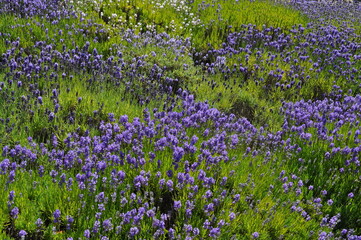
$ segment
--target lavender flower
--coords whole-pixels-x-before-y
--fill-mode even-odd
[[[18,236],[22,239],[26,237],[25,236],[27,235],[27,232],[24,230],[20,230],[18,235],[20,235]]]
[[[181,201],[174,201],[174,209],[177,211],[181,208],[182,204],[181,205]]]
[[[61,211],[58,209],[57,208],[53,214],[54,218],[54,223],[58,223],[61,215]]]
[[[218,228],[212,228],[210,231],[209,236],[213,238],[215,238],[219,236],[220,234],[220,228],[216,227]]]
[[[8,199],[10,202],[14,200],[15,196],[15,191],[10,191],[8,198]]]
[[[103,221],[103,228],[107,233],[107,231],[111,231],[113,228],[113,226],[111,222],[111,219],[107,219]]]
[[[35,223],[37,227],[37,228],[41,228],[43,224],[43,221],[39,218],[38,218]]]
[[[136,227],[132,227],[129,232],[130,237],[134,237],[139,233],[139,229]]]
[[[90,238],[90,230],[86,229],[84,232],[84,237],[88,239]]]
[[[19,209],[16,207],[15,207],[10,211],[10,215],[13,219],[17,219],[19,213]]]

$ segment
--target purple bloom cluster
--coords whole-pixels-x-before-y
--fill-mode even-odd
[[[288,31],[279,28],[267,27],[260,30],[254,25],[242,25],[239,31],[229,34],[221,48],[212,49],[205,53],[195,53],[196,63],[201,65],[209,76],[221,74],[224,79],[223,85],[229,88],[236,86],[244,87],[250,80],[262,87],[266,97],[277,91],[284,92],[285,99],[292,100],[297,100],[301,98],[312,99],[320,99],[329,94],[329,90],[314,86],[311,79],[323,77],[337,79],[337,85],[345,86],[344,91],[350,88],[357,92],[359,88],[359,76],[358,61],[360,57],[360,41],[361,37],[355,28],[349,27],[341,28],[330,24],[326,25],[322,22],[314,22],[304,26],[295,26]],[[209,86],[216,87],[212,81],[208,81]],[[305,86],[307,91],[302,90]],[[242,79],[236,81],[232,79]]]
[[[8,221],[10,236],[23,239],[43,234],[46,227],[53,226],[53,234],[76,232],[87,239],[134,239],[150,236],[155,239],[222,239],[234,229],[252,239],[265,238],[274,230],[273,223],[279,221],[285,229],[291,221],[305,222],[311,235],[320,239],[340,238],[359,239],[359,220],[355,213],[361,211],[360,172],[361,135],[360,130],[361,106],[359,64],[361,57],[360,34],[351,26],[342,28],[316,21],[305,26],[295,26],[289,30],[265,26],[261,29],[253,25],[243,25],[229,35],[220,48],[211,48],[204,52],[193,52],[191,40],[162,33],[144,32],[137,34],[132,30],[126,30],[118,34],[122,41],[105,50],[95,47],[108,40],[108,33],[104,25],[80,18],[78,23],[60,30],[60,20],[78,18],[68,1],[48,0],[0,0],[0,13],[28,19],[39,18],[59,27],[52,35],[39,23],[46,36],[29,42],[14,38],[11,30],[0,34],[6,49],[1,53],[0,71],[6,73],[0,83],[0,98],[5,107],[0,113],[0,128],[5,137],[1,138],[0,181],[5,183]],[[207,102],[201,102],[186,88],[194,69],[200,70],[203,79],[214,89],[219,84],[224,84],[225,88],[259,86],[266,99],[271,99],[280,91],[284,93],[278,114],[283,121],[280,128],[275,130],[265,127],[257,127],[248,119],[220,111]],[[33,196],[19,192],[18,183],[26,175],[47,181],[46,189],[57,189],[66,199],[66,207],[59,205],[46,206],[36,218],[34,231],[16,229],[16,224],[27,211],[21,207]],[[60,87],[66,82],[72,83],[75,77],[89,91],[106,89],[119,91],[119,101],[129,101],[144,108],[141,116],[131,116],[105,112],[100,102],[97,110],[83,111],[90,101],[76,92],[69,102],[62,97],[74,89]],[[330,9],[310,2],[291,2],[292,6],[299,8],[313,18]],[[315,79],[334,78],[332,89],[315,88],[309,92]],[[343,8],[335,2],[337,19],[344,19],[351,4]],[[30,135],[26,143],[20,143],[6,137],[18,133]],[[147,104],[152,101],[164,102],[163,106],[149,110]],[[243,224],[244,219],[250,216],[261,224]],[[11,25],[11,29],[24,30],[29,26]],[[220,74],[222,81],[217,83],[211,79]],[[82,39],[84,44],[76,45],[75,39]],[[25,122],[31,123],[32,128],[24,127]],[[150,45],[153,51],[143,53]],[[33,190],[39,183],[33,182]]]
[[[39,16],[44,17],[48,19],[55,19],[61,17],[67,17],[71,15],[75,15],[75,12],[71,10],[68,0],[64,1],[58,0],[24,0],[26,1],[20,0],[2,0],[0,3],[0,13],[10,13],[23,18],[27,18],[35,16]]]
[[[332,22],[344,23],[347,22],[356,23],[360,20],[359,11],[361,10],[361,6],[355,1],[338,1],[316,1],[300,0],[295,1],[291,1],[285,4],[299,10],[306,14],[309,17],[317,21],[329,23]]]
[[[217,223],[211,217],[220,212],[220,207],[227,202],[233,206],[242,205],[245,201],[252,209],[255,203],[252,196],[245,196],[227,188],[229,182],[236,177],[233,172],[226,176],[218,176],[215,169],[224,164],[236,164],[232,157],[232,151],[242,149],[244,145],[254,144],[253,149],[245,150],[247,157],[256,158],[259,154],[269,156],[269,150],[284,149],[291,154],[298,154],[297,147],[290,141],[282,140],[283,136],[293,131],[284,125],[284,132],[274,135],[262,129],[257,129],[245,119],[238,119],[231,115],[226,115],[212,108],[208,104],[195,101],[192,95],[181,93],[183,100],[177,111],[161,112],[154,109],[152,117],[146,114],[144,119],[135,118],[130,122],[127,116],[123,116],[117,121],[102,122],[99,126],[100,136],[91,136],[87,133],[72,132],[64,141],[65,149],[60,144],[47,149],[34,143],[32,153],[37,155],[43,152],[54,169],[49,172],[55,184],[67,184],[67,189],[71,192],[73,180],[78,189],[94,196],[96,212],[91,234],[96,234],[124,230],[129,228],[128,237],[134,237],[142,231],[140,227],[141,222],[151,220],[155,236],[162,236],[173,227],[172,222],[176,221],[177,214],[184,214],[185,218],[191,220],[201,213],[206,217],[203,224],[209,237],[216,238],[221,234],[222,228],[235,219],[237,215],[232,211]],[[303,192],[310,191],[304,181],[294,174],[289,177],[282,171],[278,181],[285,194],[294,194],[299,200],[303,198]],[[16,148],[20,154],[24,148],[19,146],[15,148],[5,147],[2,153],[8,158],[2,162],[2,174],[7,174],[18,157]],[[295,121],[294,128],[307,119],[292,116],[293,111],[286,110],[303,106],[300,102],[293,105],[284,103],[285,118],[290,122]],[[307,221],[311,220],[311,213],[307,213],[307,208],[296,203],[290,208],[290,212],[297,212]],[[119,200],[119,215],[104,218],[105,210]],[[317,211],[321,211],[323,204],[322,198],[315,198],[308,204]],[[316,124],[316,118],[308,127],[304,127],[299,135],[301,141],[311,141],[314,136],[305,138],[302,133]],[[204,132],[207,128],[208,132],[206,138],[200,143],[194,135],[195,131]],[[338,217],[323,222],[332,229],[340,222]],[[188,236],[196,236],[195,227],[188,224],[185,228],[194,230],[186,231]],[[61,213],[58,208],[53,214],[55,223],[60,223]],[[186,199],[176,197],[179,190],[188,192]],[[116,190],[123,189],[119,194],[107,195],[104,190]],[[69,230],[75,219],[68,216],[67,223]],[[69,170],[77,173],[74,180],[67,176]],[[146,169],[151,168],[158,169],[162,172],[155,174]],[[17,212],[13,209],[10,214],[16,219]],[[322,194],[327,197],[329,191],[323,190]],[[256,231],[252,236],[256,239],[259,235]],[[84,236],[89,237],[88,232],[84,232]],[[200,210],[194,207],[201,204]],[[29,169],[24,164],[22,168]],[[84,211],[90,207],[84,206]],[[99,192],[99,185],[103,190]],[[153,148],[152,152],[146,151]],[[213,131],[208,129],[218,129]]]

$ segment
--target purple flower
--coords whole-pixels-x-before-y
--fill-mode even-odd
[[[41,104],[43,104],[43,100],[41,96],[38,97],[38,102]]]
[[[319,234],[319,240],[326,240],[327,238],[327,233],[323,231]]]
[[[58,210],[55,210],[54,214],[53,212],[54,220],[55,223],[59,222],[59,219],[61,215],[61,211],[57,209]]]
[[[114,116],[114,114],[112,113],[108,113],[108,118],[110,122],[114,122],[115,121]]]
[[[38,228],[39,228],[43,225],[43,221],[39,218],[38,218],[35,223]]]
[[[56,97],[58,96],[58,92],[57,89],[53,89],[52,92],[53,96]]]
[[[106,231],[111,231],[113,228],[113,226],[111,222],[111,219],[107,219],[103,221],[103,229]]]
[[[198,228],[193,228],[193,233],[195,236],[199,235],[200,231]]]
[[[213,211],[214,211],[214,204],[212,203],[208,204],[207,203],[204,207],[204,211],[207,213]]]
[[[174,208],[176,211],[180,209],[182,205],[181,202],[182,201],[174,201]]]
[[[211,190],[207,190],[203,196],[204,198],[208,199],[212,197],[213,195],[212,191]]]
[[[173,154],[173,158],[175,162],[179,162],[184,155],[185,153],[183,148],[179,147],[175,147]]]
[[[124,205],[128,203],[128,200],[124,197],[123,197],[120,202],[123,207],[126,206]]]
[[[171,227],[168,231],[168,235],[170,239],[174,239],[176,231],[175,233],[175,230],[172,228]]]
[[[193,228],[192,225],[188,224],[185,224],[184,227],[185,231],[188,233],[192,232]]]
[[[128,122],[128,116],[126,115],[124,115],[120,117],[119,122],[120,123],[124,124]]]
[[[182,184],[184,182],[185,178],[185,174],[183,173],[178,173],[177,178],[179,183]]]
[[[199,138],[195,135],[193,135],[191,139],[190,144],[193,145],[197,142]]]
[[[15,196],[15,191],[10,191],[9,196],[8,197],[9,201],[13,201]]]
[[[206,173],[201,169],[198,175],[198,179],[202,181],[204,181],[205,177],[206,177]]]
[[[351,192],[348,194],[348,198],[353,198],[354,196],[355,195]]]
[[[146,214],[147,217],[152,218],[156,215],[155,214],[154,210],[151,209],[147,211]]]
[[[93,227],[92,232],[97,233],[99,232],[99,229],[101,224],[99,220],[96,220],[94,223]]]
[[[210,229],[210,226],[211,224],[207,218],[203,224],[203,228],[208,229]]]
[[[167,172],[167,176],[171,178],[172,176],[173,178],[173,171],[172,170],[168,170]]]
[[[220,234],[220,228],[216,227],[218,228],[212,228],[209,234],[210,237],[215,238],[219,236]]]
[[[105,206],[102,202],[102,204],[98,204],[98,210],[102,212],[103,211],[105,211]]]
[[[53,120],[55,117],[55,113],[54,112],[50,112],[48,116],[48,120],[49,122]]]
[[[240,194],[237,194],[233,196],[233,203],[235,203],[239,201],[240,199]]]
[[[221,227],[225,225],[226,223],[223,219],[218,222],[218,226]]]
[[[15,207],[11,210],[10,214],[13,219],[17,219],[19,213],[19,209],[16,207]]]
[[[252,235],[253,238],[255,239],[259,237],[259,233],[258,232],[254,232]]]
[[[10,183],[14,182],[15,178],[15,174],[16,175],[14,170],[12,170],[11,172],[10,170],[9,177],[9,182],[12,182]]]
[[[139,229],[137,227],[134,227],[130,228],[130,229],[129,233],[131,237],[133,237],[139,233]]]
[[[301,187],[304,185],[302,180],[299,180],[298,182],[298,186]]]
[[[97,166],[97,171],[104,171],[106,169],[107,165],[105,161],[101,161],[97,163],[96,168]]]
[[[20,236],[18,237],[24,238],[27,234],[28,233],[24,230],[20,230],[18,235]]]
[[[172,180],[168,180],[166,183],[167,186],[169,191],[173,191],[173,181]]]
[[[90,238],[90,230],[86,229],[84,232],[84,237],[88,239]]]
[[[104,192],[100,192],[99,194],[95,196],[95,202],[101,202],[99,203],[103,202],[105,197]]]
[[[203,136],[206,137],[207,137],[209,133],[209,129],[207,129],[203,132]]]
[[[234,220],[236,216],[234,212],[231,212],[229,215],[230,221]]]

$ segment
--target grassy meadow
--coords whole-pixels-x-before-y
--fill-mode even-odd
[[[0,239],[189,239],[361,239],[361,175],[360,171],[361,133],[361,7],[358,3],[334,2],[253,0],[83,0],[0,0],[0,186]]]

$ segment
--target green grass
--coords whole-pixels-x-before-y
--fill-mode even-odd
[[[198,51],[209,48],[209,44],[217,48],[224,41],[229,33],[233,31],[237,31],[242,24],[253,24],[261,28],[272,26],[284,29],[289,29],[294,25],[300,24],[306,25],[310,20],[303,14],[288,7],[268,1],[248,1],[244,0],[238,1],[204,1],[198,0],[194,1],[190,4],[178,3],[174,5],[168,3],[160,6],[154,5],[150,0],[142,1],[131,1],[127,2],[123,1],[117,2],[106,0],[101,3],[94,4],[91,3],[78,6],[90,16],[104,21],[110,30],[115,33],[121,29],[131,28],[138,32],[151,31],[162,32],[166,32],[172,36],[191,37],[193,45]]]
[[[256,126],[267,126],[267,130],[275,132],[281,129],[283,118],[278,112],[283,100],[317,99],[332,90],[332,85],[336,83],[346,88],[351,85],[346,78],[335,79],[327,68],[319,73],[309,70],[313,64],[304,61],[298,65],[310,78],[300,90],[293,87],[285,91],[273,87],[277,80],[268,76],[269,71],[279,68],[286,72],[279,82],[287,84],[286,74],[290,71],[292,63],[285,63],[279,55],[272,64],[265,63],[267,58],[257,58],[253,52],[247,61],[244,53],[227,58],[227,63],[230,68],[235,64],[247,66],[253,74],[230,74],[226,80],[223,73],[209,74],[194,62],[192,51],[205,51],[211,47],[220,48],[229,33],[240,30],[242,24],[254,24],[258,30],[271,26],[280,28],[287,34],[294,24],[307,24],[310,20],[295,10],[266,1],[196,1],[191,5],[178,11],[173,6],[167,5],[160,9],[147,1],[123,1],[116,3],[104,0],[103,4],[78,6],[88,14],[85,20],[73,18],[65,19],[53,24],[42,18],[19,19],[9,14],[0,15],[0,32],[11,34],[10,41],[20,40],[20,46],[25,50],[19,55],[39,54],[39,49],[34,47],[35,42],[44,41],[54,44],[54,48],[60,51],[64,47],[70,50],[90,42],[89,53],[95,49],[105,57],[121,51],[124,57],[113,59],[125,61],[127,67],[139,59],[147,62],[138,72],[150,81],[144,82],[126,77],[120,82],[109,74],[100,79],[96,74],[83,69],[67,73],[67,77],[47,82],[49,76],[40,77],[38,84],[42,91],[43,102],[30,110],[22,111],[28,106],[20,100],[27,95],[30,102],[36,101],[36,97],[29,95],[29,82],[24,81],[24,86],[19,88],[14,84],[10,87],[5,74],[9,69],[0,69],[0,81],[6,82],[0,96],[0,105],[5,107],[0,109],[0,119],[9,118],[9,123],[0,125],[2,135],[0,146],[28,145],[27,136],[34,136],[35,141],[49,146],[52,135],[56,135],[61,143],[71,131],[83,133],[88,129],[91,136],[100,135],[99,124],[107,119],[110,112],[117,117],[128,114],[130,120],[142,116],[145,108],[164,110],[162,106],[169,100],[163,95],[154,97],[149,86],[164,83],[167,77],[179,80],[174,86],[190,90],[195,96],[197,101],[208,101],[209,105],[226,113],[249,119]],[[243,155],[250,143],[243,143],[228,154],[233,161],[207,166],[203,163],[199,168],[209,170],[217,184],[227,175],[227,199],[208,217],[202,210],[207,201],[202,195],[210,188],[200,187],[195,202],[194,216],[191,220],[177,213],[175,227],[184,239],[183,223],[187,222],[202,229],[199,237],[208,238],[208,232],[202,228],[204,218],[228,221],[230,212],[236,212],[236,219],[221,230],[225,239],[249,239],[253,232],[258,231],[263,239],[275,239],[281,236],[290,239],[317,239],[318,230],[329,230],[319,226],[322,216],[306,201],[320,196],[321,187],[331,190],[329,196],[337,202],[332,206],[324,206],[324,214],[334,214],[341,212],[345,219],[344,227],[353,224],[359,218],[354,213],[359,211],[361,207],[346,197],[348,192],[357,189],[356,174],[344,175],[331,183],[330,176],[337,176],[337,168],[343,166],[343,156],[337,155],[330,161],[320,160],[327,149],[325,142],[317,139],[309,146],[295,136],[285,135],[304,148],[298,153],[285,153],[279,150],[269,157],[264,149],[255,157]],[[5,186],[6,194],[13,189],[16,193],[15,204],[21,211],[19,218],[11,221],[5,193],[0,203],[0,238],[9,239],[5,232],[4,227],[14,224],[16,230],[25,229],[34,236],[42,235],[44,239],[63,239],[70,236],[76,238],[83,237],[84,229],[91,229],[97,210],[93,194],[74,186],[72,192],[52,180],[48,172],[41,178],[37,172],[40,164],[51,170],[54,163],[41,156],[38,161],[27,166],[33,172],[16,170],[16,181],[10,185],[1,174],[0,184]],[[161,178],[177,181],[176,176],[166,177],[166,171],[172,168],[172,150],[167,148],[156,155],[163,162],[158,169],[156,161],[150,162],[147,154],[154,150],[154,142],[144,141],[144,151],[147,161],[142,170],[152,172],[147,190],[154,192],[153,206],[161,207],[160,199],[169,197],[169,192],[160,189],[154,172],[161,171]],[[172,37],[179,36],[178,41],[190,37],[191,46],[178,52],[170,46],[155,46],[140,39],[134,44],[122,39],[119,32],[132,27],[138,34],[147,30],[164,31]],[[295,194],[296,185],[288,194],[284,194],[279,174],[284,169],[289,179],[296,173],[309,184],[321,186],[310,192],[305,185],[300,195]],[[115,168],[127,172],[126,181],[114,189],[109,185],[100,183],[95,187],[102,190],[110,198],[110,194],[132,187],[134,176],[139,175],[139,170],[127,166]],[[130,202],[122,206],[117,204],[107,204],[104,219],[135,208]],[[55,87],[60,92],[58,100],[61,107],[52,122],[48,120],[48,111],[54,111],[54,104],[50,98]],[[200,136],[199,143],[209,139],[200,135],[209,126],[213,132],[211,123],[206,123],[200,128],[186,130],[188,138],[194,135]],[[307,210],[312,219],[307,221],[298,213],[289,211],[296,202]],[[184,207],[189,191],[186,185],[182,190],[178,190],[171,198],[181,200]],[[77,218],[72,231],[66,231],[64,224],[67,215]],[[68,177],[75,179],[77,173],[81,171],[80,167],[68,172],[61,168],[55,180],[59,181],[61,173],[66,172]],[[155,64],[164,73],[160,79],[150,78],[151,70]],[[52,213],[59,208],[62,213],[61,224],[54,223]],[[36,231],[35,221],[39,218],[46,222],[40,233]],[[147,219],[141,224],[142,229],[151,231],[152,219]],[[198,144],[198,152],[183,157],[192,163],[200,153]],[[0,53],[9,47],[3,36],[0,40]],[[185,19],[191,11],[199,24],[193,26],[190,19]],[[241,194],[239,204],[232,203],[232,195]],[[140,102],[139,97],[149,90],[146,103]],[[191,171],[190,175],[202,186],[197,177],[200,171]],[[221,189],[215,185],[211,189],[215,195],[220,195]],[[133,191],[142,196],[141,190],[127,189],[125,198]],[[65,28],[74,24],[79,31],[71,32]],[[98,177],[110,176],[112,169],[108,169]],[[128,81],[134,91],[129,93],[124,83]],[[129,152],[132,146],[124,144],[121,149]],[[149,238],[149,234],[145,230],[140,237]],[[255,70],[255,64],[261,65],[262,71]],[[75,121],[69,121],[70,114],[75,115]],[[186,172],[184,166],[180,166],[179,172]],[[79,194],[84,194],[83,201],[79,201]],[[305,163],[298,162],[299,158],[306,159]],[[266,49],[270,53],[276,53],[274,49]],[[255,145],[263,143],[253,139]],[[128,235],[124,234],[119,238],[126,239]],[[314,235],[309,236],[310,231],[315,231]],[[262,42],[256,48],[263,48]],[[260,82],[260,78],[266,79],[264,83]],[[349,130],[342,129],[344,135]],[[155,217],[161,218],[159,211]],[[12,91],[14,99],[9,97]],[[39,157],[41,150],[37,149]]]

